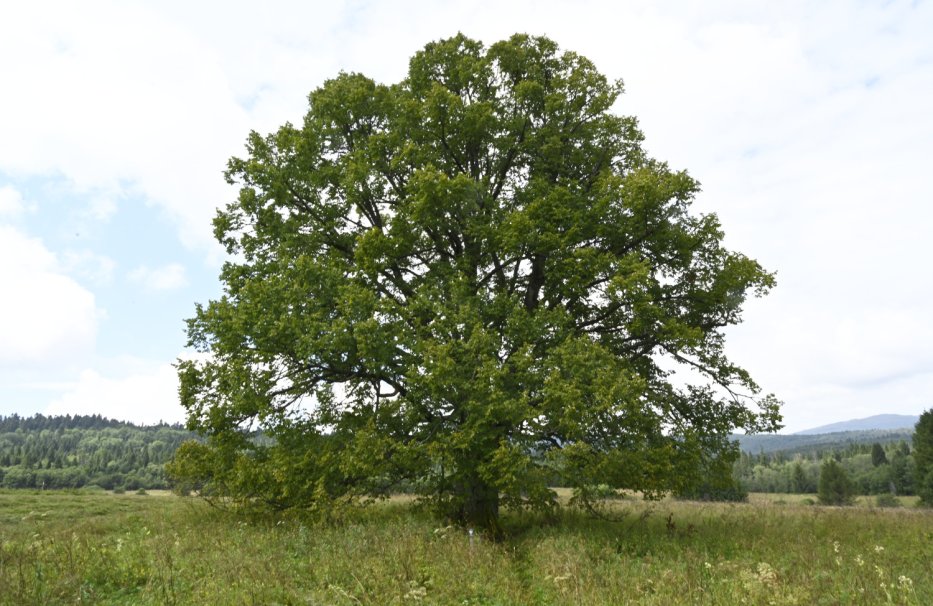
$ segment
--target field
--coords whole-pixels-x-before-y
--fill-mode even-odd
[[[524,604],[933,604],[933,513],[911,507],[883,509],[869,507],[829,508],[803,504],[805,495],[754,495],[749,504],[619,501],[612,505],[613,512],[628,512],[621,522],[601,520],[568,510],[552,524],[529,515],[507,515],[508,539],[497,544],[440,523],[404,502],[383,503],[353,514],[338,524],[313,525],[296,518],[245,518],[211,508],[202,502],[166,494],[132,494],[0,491],[0,604],[419,604],[491,605]]]

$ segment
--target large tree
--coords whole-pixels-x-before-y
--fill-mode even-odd
[[[411,59],[407,78],[394,85],[382,85],[360,74],[341,74],[313,92],[303,125],[287,124],[271,135],[249,134],[246,157],[230,160],[227,177],[241,192],[215,219],[215,234],[231,256],[221,272],[225,295],[197,309],[187,328],[191,345],[209,354],[203,362],[179,362],[182,402],[189,412],[189,426],[210,435],[210,453],[198,453],[215,491],[278,506],[315,506],[383,492],[402,481],[419,490],[442,511],[463,521],[496,529],[500,504],[550,509],[556,501],[551,485],[560,478],[581,490],[598,483],[655,494],[688,488],[699,470],[736,454],[727,436],[734,430],[774,430],[780,421],[777,402],[724,355],[723,328],[738,323],[746,296],[764,294],[775,282],[754,260],[725,248],[717,216],[688,212],[699,185],[689,176],[647,156],[635,118],[612,113],[623,84],[609,81],[584,57],[561,50],[549,39],[518,35],[488,47],[460,35],[428,45]]]
[[[913,439],[915,470],[915,490],[921,498],[921,502],[928,506],[933,506],[933,408],[921,414],[915,428]]]

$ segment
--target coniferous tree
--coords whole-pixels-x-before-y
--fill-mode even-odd
[[[51,489],[76,488],[89,484],[114,486],[114,472],[125,475],[130,483],[149,489],[169,487],[162,468],[179,444],[196,436],[178,426],[137,427],[123,422],[91,417],[0,417],[0,486],[7,488],[44,488]]]
[[[872,458],[872,462],[873,466],[877,467],[884,464],[887,464],[888,462],[884,449],[880,443],[876,442],[872,446],[871,454]]]
[[[809,484],[803,467],[800,461],[797,461],[794,465],[792,482],[794,491],[798,493],[804,493],[809,492]]]
[[[818,498],[821,504],[828,505],[850,505],[854,503],[854,487],[844,469],[839,465],[835,459],[830,458],[821,466],[818,493]]]
[[[913,442],[916,492],[920,497],[922,503],[928,506],[933,506],[933,408],[923,413],[915,427]]]

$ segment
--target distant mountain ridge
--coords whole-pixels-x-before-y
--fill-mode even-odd
[[[908,443],[912,442],[914,428],[900,429],[862,430],[803,435],[797,434],[790,435],[780,434],[732,435],[733,440],[737,441],[741,450],[751,454],[784,452],[802,454],[844,448],[854,444],[871,444],[877,442],[881,444],[904,441]]]
[[[783,452],[790,453],[807,453],[845,447],[852,444],[871,443],[877,442],[882,444],[902,441],[911,442],[918,416],[910,415],[882,414],[860,419],[854,419],[821,426],[789,434],[734,435],[733,439],[739,443],[740,449],[750,454]]]
[[[881,414],[859,419],[853,419],[829,424],[796,432],[790,435],[811,435],[855,431],[913,429],[919,419],[919,415]]]

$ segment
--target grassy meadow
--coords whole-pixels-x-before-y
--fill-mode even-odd
[[[933,513],[912,507],[881,509],[866,504],[841,509],[806,505],[802,495],[754,495],[748,504],[615,501],[609,513],[628,513],[619,521],[608,521],[567,510],[551,523],[532,515],[506,515],[507,539],[497,544],[453,527],[446,527],[405,501],[382,503],[351,514],[339,523],[314,525],[295,517],[245,517],[211,508],[200,500],[163,493],[135,494],[0,491],[0,604],[442,604],[465,605],[550,604],[933,604]]]

